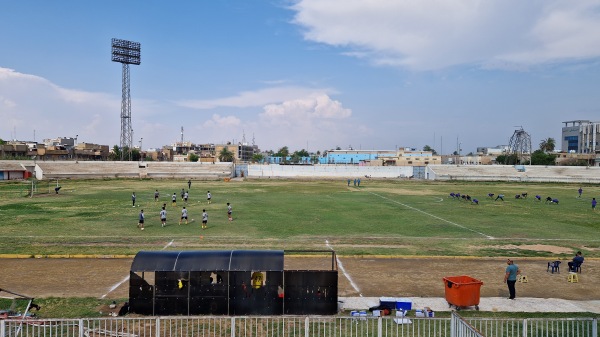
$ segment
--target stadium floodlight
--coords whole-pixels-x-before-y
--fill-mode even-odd
[[[112,41],[112,61],[121,63],[126,64],[132,64],[139,65],[141,62],[140,54],[141,56],[141,43],[137,42],[113,38]]]
[[[112,41],[112,61],[122,63],[123,68],[122,75],[122,93],[121,116],[121,137],[120,141],[121,157],[122,161],[124,158],[124,150],[126,146],[128,150],[129,160],[131,160],[132,141],[131,110],[130,81],[129,64],[139,65],[141,62],[141,47],[140,43],[131,41],[113,38]]]

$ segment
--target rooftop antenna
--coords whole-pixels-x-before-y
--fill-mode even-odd
[[[243,131],[242,145],[245,145],[246,143],[245,135],[245,131],[243,129]]]
[[[128,147],[129,160],[131,160],[132,142],[131,107],[130,84],[130,79],[129,64],[139,65],[141,61],[140,56],[141,47],[140,43],[113,38],[112,41],[112,61],[122,63],[122,91],[121,114],[121,135],[120,139],[121,157],[122,161],[124,158],[123,148]]]
[[[255,145],[255,139],[254,134],[253,132],[252,143],[253,148]]]
[[[183,146],[184,138],[184,129],[182,125],[181,130],[181,146]]]

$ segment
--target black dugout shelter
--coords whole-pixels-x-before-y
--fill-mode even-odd
[[[284,251],[234,250],[218,251],[141,251],[134,258],[130,272],[129,304],[131,312],[149,315],[248,315],[315,314],[328,315],[337,313],[338,297],[338,276],[334,251],[323,251],[331,255],[332,265],[331,270],[284,270]]]

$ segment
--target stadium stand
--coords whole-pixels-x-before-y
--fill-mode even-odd
[[[107,162],[85,161],[76,162],[72,161],[57,161],[55,162],[37,162],[36,175],[39,179],[87,179],[110,178],[173,178],[214,180],[232,176],[232,171],[233,167],[232,163],[207,164],[191,163],[157,162],[147,162],[143,163],[133,162],[105,161]]]
[[[525,170],[519,170],[515,166],[509,165],[428,165],[426,177],[432,180],[462,180],[485,181],[511,181],[534,182],[558,182],[581,183],[600,183],[600,167],[568,166],[525,166]]]

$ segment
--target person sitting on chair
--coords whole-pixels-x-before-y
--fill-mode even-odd
[[[584,258],[581,251],[578,251],[574,257],[573,257],[572,261],[568,262],[569,271],[576,272],[577,270],[581,265],[584,261]]]

